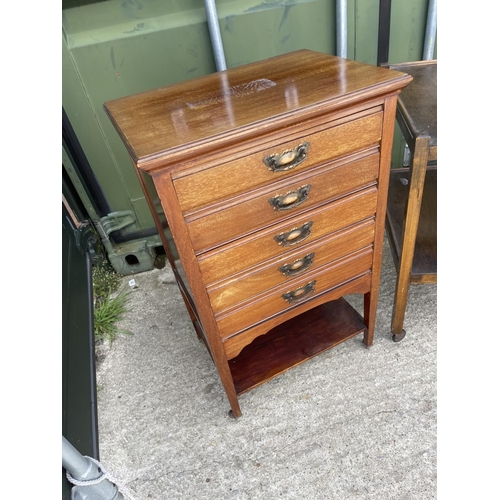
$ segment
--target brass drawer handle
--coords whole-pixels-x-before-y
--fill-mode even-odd
[[[279,267],[279,272],[287,277],[296,276],[300,274],[308,269],[312,266],[314,257],[314,253],[310,253],[300,259],[298,259],[291,263]]]
[[[274,172],[280,172],[292,169],[298,165],[306,159],[308,149],[310,145],[308,142],[300,143],[295,149],[284,150],[281,154],[275,154],[267,156],[263,160],[268,169]]]
[[[305,240],[311,233],[311,228],[314,221],[310,221],[297,228],[295,228],[287,232],[284,232],[274,236],[274,240],[281,246],[291,246],[301,242]]]
[[[294,290],[287,292],[281,297],[289,303],[293,303],[298,302],[304,299],[315,291],[316,280],[313,280],[305,285]]]
[[[276,210],[288,210],[294,208],[298,206],[308,199],[309,194],[311,187],[310,183],[306,185],[301,187],[296,190],[291,191],[283,195],[277,195],[273,197],[268,200],[269,204]]]

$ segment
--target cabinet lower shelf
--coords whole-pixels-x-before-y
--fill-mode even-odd
[[[436,202],[437,180],[437,169],[427,169],[421,207],[419,223],[415,244],[415,249],[410,279],[410,283],[436,282],[437,276],[437,209]],[[399,266],[404,235],[404,220],[409,188],[409,170],[405,169],[392,169],[390,176],[390,183],[387,210],[387,225],[389,239],[397,269]]]
[[[244,348],[238,356],[229,362],[230,367],[237,394],[242,394],[263,383],[352,337],[365,332],[366,328],[362,316],[343,298],[323,304],[275,327],[266,334],[256,338],[253,342]]]

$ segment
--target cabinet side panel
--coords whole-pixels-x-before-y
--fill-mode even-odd
[[[158,173],[153,178],[156,189],[158,193],[172,233],[192,293],[198,316],[200,320],[209,345],[210,352],[219,372],[221,380],[231,405],[232,410],[235,416],[239,416],[241,412],[226,355],[218,330],[205,286],[201,274],[183,218],[180,207],[170,175],[163,173]]]
[[[397,99],[398,93],[386,97],[385,106],[380,154],[380,162],[377,207],[373,257],[372,278],[372,286],[370,292],[365,295],[364,317],[367,330],[364,341],[366,345],[371,345],[373,341],[373,336],[375,325],[377,304],[378,300],[381,269],[384,233],[388,190],[394,129]]]

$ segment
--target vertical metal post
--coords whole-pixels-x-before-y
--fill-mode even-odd
[[[424,42],[423,57],[422,55],[423,60],[432,60],[434,56],[434,50],[436,37],[437,25],[437,0],[429,0],[427,20],[425,36]]]
[[[336,0],[336,44],[337,56],[347,58],[347,0]]]
[[[389,62],[390,29],[391,23],[391,0],[379,0],[379,16],[378,39],[377,65]]]
[[[224,52],[220,30],[215,2],[215,0],[204,0],[205,6],[211,41],[216,65],[217,71],[227,70],[226,65]]]

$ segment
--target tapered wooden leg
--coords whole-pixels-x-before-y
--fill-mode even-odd
[[[373,344],[375,321],[374,319],[376,314],[376,299],[374,302],[374,298],[371,292],[364,294],[364,320],[367,327],[365,332],[363,341],[366,346],[369,347]]]
[[[406,310],[415,246],[416,237],[419,223],[420,213],[421,206],[428,160],[429,140],[430,139],[426,136],[416,138],[414,152],[409,173],[410,177],[408,198],[403,231],[403,239],[399,264],[393,310],[391,328],[394,342],[399,342],[405,337],[406,333],[403,329],[404,318]]]
[[[233,409],[229,410],[228,414],[231,418],[235,418],[235,419],[241,416],[241,412],[240,410],[238,414],[234,413],[236,412]]]
[[[228,398],[230,402],[231,409],[229,412],[229,416],[233,418],[237,418],[241,416],[242,414],[237,397],[234,401],[228,394]]]
[[[242,414],[239,403],[238,398],[235,387],[227,360],[222,358],[215,353],[211,353],[220,375],[221,380],[229,402],[231,410],[229,412],[229,416],[236,418],[240,417]]]

